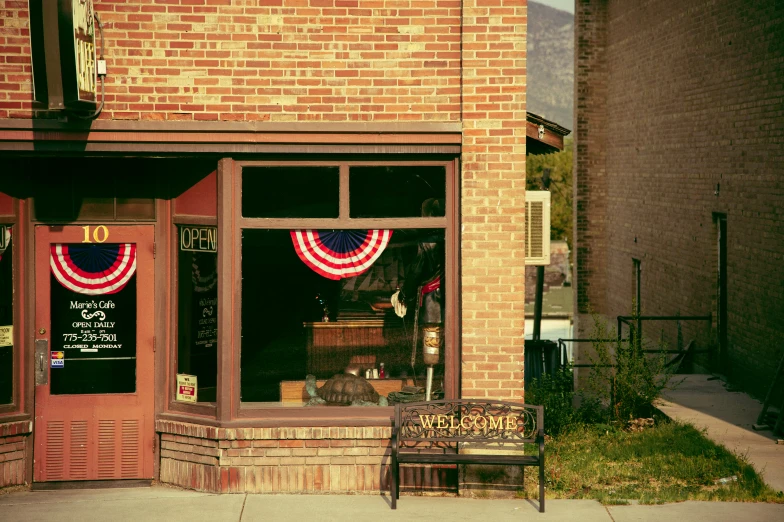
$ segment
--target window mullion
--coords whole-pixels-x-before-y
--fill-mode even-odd
[[[340,199],[339,208],[339,217],[342,219],[349,219],[350,215],[349,200],[349,169],[348,165],[344,164],[340,166],[339,176],[340,174],[339,183],[339,195]]]

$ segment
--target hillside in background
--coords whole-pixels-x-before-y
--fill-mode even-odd
[[[574,131],[573,116],[574,76],[574,14],[552,8],[535,2],[528,2],[527,88],[527,110],[559,124]]]

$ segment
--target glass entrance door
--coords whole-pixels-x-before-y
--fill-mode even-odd
[[[153,474],[153,338],[154,332],[153,307],[153,226],[86,225],[60,227],[42,226],[36,227],[35,408],[35,481],[59,481],[151,478]]]

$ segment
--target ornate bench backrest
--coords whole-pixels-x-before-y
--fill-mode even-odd
[[[395,427],[397,439],[402,442],[525,442],[536,443],[539,432],[543,432],[543,407],[519,403],[462,399],[395,404]]]

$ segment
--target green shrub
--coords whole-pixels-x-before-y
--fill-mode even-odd
[[[580,413],[573,408],[574,389],[573,370],[568,367],[562,371],[557,371],[552,375],[544,374],[526,385],[526,403],[544,406],[544,421],[545,431],[548,435],[555,436],[561,433],[571,425],[581,422]]]
[[[607,420],[624,422],[630,419],[653,416],[653,402],[667,385],[673,371],[666,366],[667,361],[664,344],[653,349],[654,345],[638,336],[635,329],[631,327],[629,338],[625,340],[616,340],[608,342],[600,341],[593,342],[594,354],[588,357],[594,366],[588,379],[588,394],[606,407]],[[596,339],[618,339],[614,329],[609,327],[600,319],[594,316],[594,327],[591,338]]]

